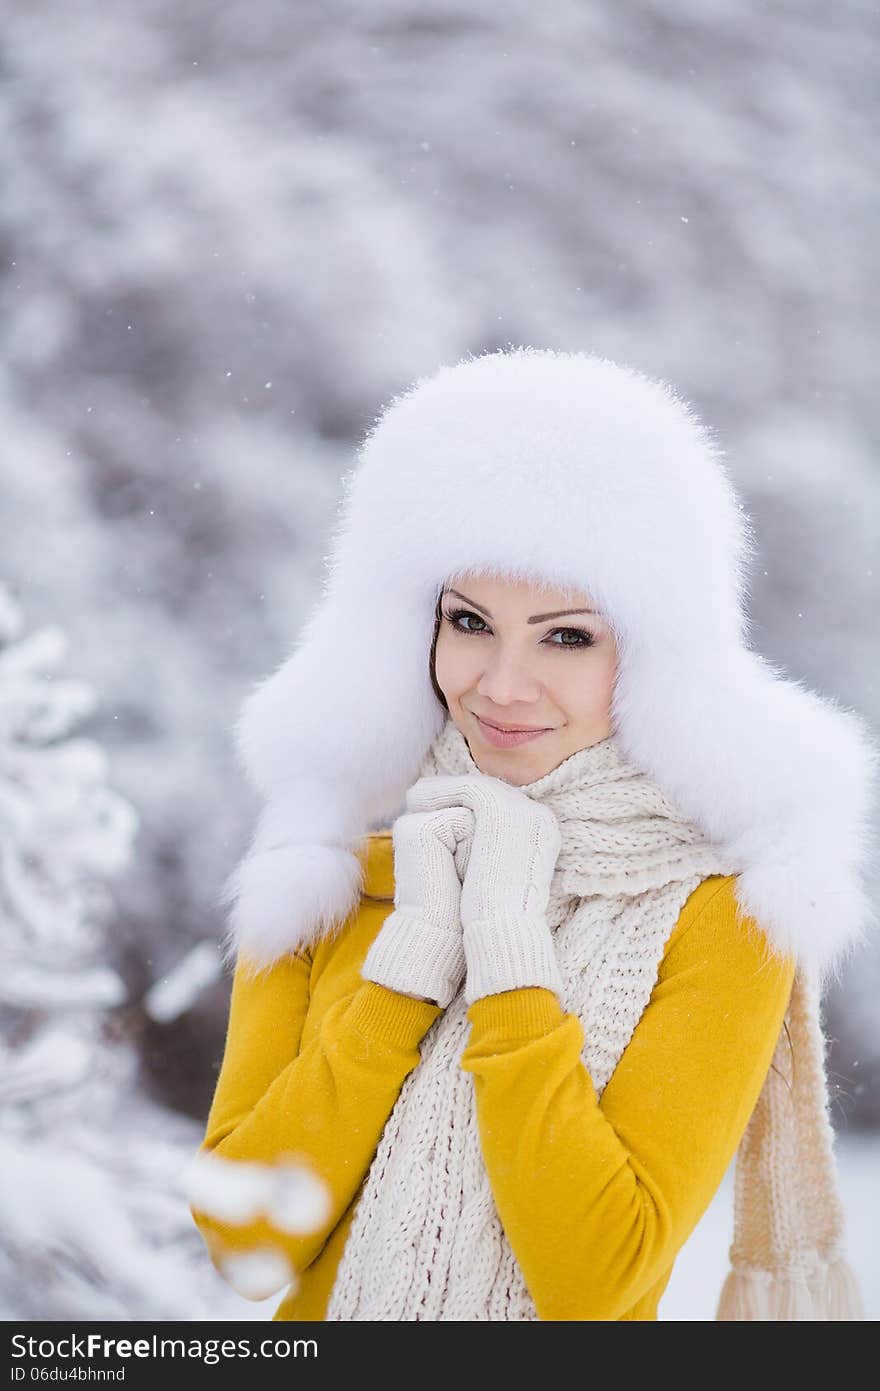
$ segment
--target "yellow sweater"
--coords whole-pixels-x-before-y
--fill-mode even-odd
[[[794,959],[770,956],[754,920],[736,925],[733,875],[706,878],[688,898],[667,943],[651,999],[600,1100],[580,1056],[584,1038],[581,1022],[547,988],[527,987],[476,1000],[467,1011],[472,1032],[459,1064],[474,1077],[481,1146],[499,1215],[541,1320],[654,1320],[676,1256],[715,1194],[740,1141],[770,1066],[788,1002],[795,968]],[[280,961],[258,980],[247,980],[239,965],[234,975],[224,1056],[200,1152],[268,1163],[283,1154],[307,1161],[332,1192],[332,1213],[320,1231],[297,1238],[273,1229],[265,1219],[236,1227],[189,1209],[218,1271],[224,1255],[275,1242],[299,1274],[272,1317],[277,1320],[323,1320],[355,1207],[387,1118],[407,1076],[420,1060],[419,1043],[442,1009],[360,978],[365,953],[393,906],[393,846],[390,831],[369,836],[361,855],[365,876],[362,902],[332,940]]]

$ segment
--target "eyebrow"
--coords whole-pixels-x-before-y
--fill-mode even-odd
[[[535,615],[526,620],[530,624],[535,624],[571,614],[597,614],[597,611],[587,608],[580,608]],[[453,594],[464,602],[472,606],[488,617],[492,618],[491,612],[473,600],[468,598],[456,590],[451,588],[445,592]]]

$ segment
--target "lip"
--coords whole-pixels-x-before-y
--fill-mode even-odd
[[[540,729],[517,732],[504,731],[488,724],[477,716],[474,716],[478,723],[482,734],[493,747],[502,748],[514,747],[533,740],[545,733],[552,732],[548,729]]]

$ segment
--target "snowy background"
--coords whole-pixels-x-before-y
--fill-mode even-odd
[[[1,1318],[268,1317],[278,1302],[246,1303],[211,1268],[178,1186],[181,1169],[201,1139],[223,1046],[228,986],[219,968],[217,891],[247,842],[256,808],[234,767],[228,729],[244,693],[279,661],[315,601],[341,475],[380,403],[438,364],[510,342],[598,351],[675,382],[720,432],[763,550],[751,583],[756,646],[790,673],[880,723],[877,644],[878,436],[876,101],[880,22],[869,0],[683,4],[674,0],[431,3],[259,0],[181,6],[171,0],[33,0],[4,12],[0,101],[0,401],[4,418],[0,595],[0,860],[5,958],[0,980]],[[854,963],[827,1002],[839,1153],[852,1252],[873,1319],[880,1313],[880,1234],[876,1194],[880,1146],[880,943]],[[662,1318],[711,1319],[730,1230],[728,1182],[683,1252],[660,1310]]]

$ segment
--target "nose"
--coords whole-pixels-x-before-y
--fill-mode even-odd
[[[507,706],[532,704],[540,699],[542,692],[541,684],[529,670],[527,662],[511,651],[506,653],[497,648],[488,659],[476,686],[477,692],[500,710]]]

